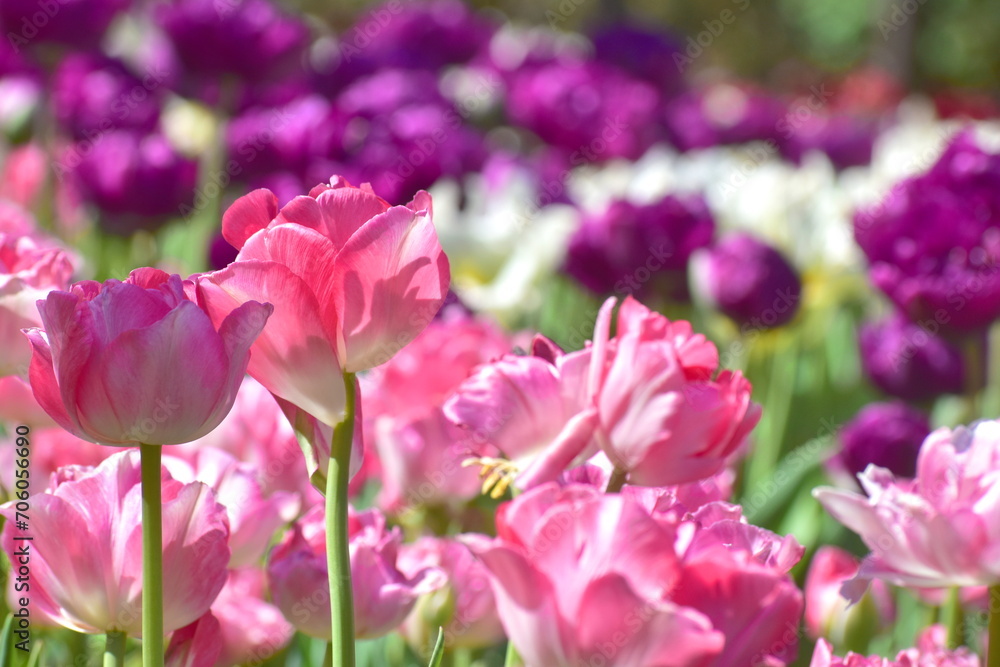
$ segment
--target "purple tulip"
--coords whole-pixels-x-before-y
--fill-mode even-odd
[[[859,333],[859,343],[864,371],[874,384],[888,394],[912,402],[931,400],[945,393],[959,393],[963,391],[965,377],[962,354],[958,348],[929,329],[910,322],[904,315],[898,314],[878,323],[869,323],[862,326]]]
[[[714,232],[715,223],[703,198],[667,196],[657,203],[641,206],[625,201],[614,201],[602,215],[585,217],[569,244],[565,270],[587,288],[597,293],[631,293],[639,297],[652,291],[665,291],[675,298],[687,298],[686,273],[688,259],[695,250],[710,243]]]
[[[728,236],[711,247],[698,251],[692,259],[695,288],[715,307],[741,325],[762,329],[780,326],[790,321],[798,310],[801,294],[801,284],[798,274],[785,257],[775,249],[746,233],[739,233]]]
[[[898,183],[881,203],[857,212],[854,219],[854,236],[869,260],[871,280],[913,321],[930,321],[943,328],[955,331],[969,331],[986,327],[1000,315],[1000,154],[987,153],[978,146],[971,131],[956,135],[930,171]]]
[[[895,476],[912,478],[915,474],[917,458],[921,444],[931,430],[927,417],[921,412],[901,402],[873,403],[863,407],[850,422],[844,425],[839,434],[841,449],[837,457],[838,461],[853,476],[863,471],[870,464],[889,469]]]
[[[18,52],[46,43],[56,43],[79,48],[91,48],[98,45],[111,22],[118,13],[130,6],[132,0],[52,0],[48,2],[37,0],[3,0],[0,4],[0,28],[13,49]]]

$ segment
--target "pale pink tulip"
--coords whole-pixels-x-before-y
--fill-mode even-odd
[[[1000,582],[1000,524],[996,520],[1000,507],[1000,480],[996,472],[1000,465],[1000,422],[984,420],[970,428],[937,429],[922,444],[918,457],[916,477],[912,480],[898,480],[887,470],[871,465],[858,477],[868,496],[830,488],[815,489],[813,494],[836,519],[858,534],[873,553],[863,561],[858,577],[861,581],[875,577],[896,585],[930,587],[993,585]]]
[[[73,269],[68,256],[62,249],[43,245],[29,237],[0,233],[0,376],[15,375],[27,377],[32,348],[25,339],[20,329],[40,326],[42,322],[36,302],[53,290],[63,290],[68,288]]]
[[[672,322],[628,297],[623,301],[618,315],[616,338],[608,340],[613,299],[606,301],[598,318],[592,355],[591,384],[600,420],[601,445],[608,457],[633,485],[658,486],[692,482],[716,474],[737,451],[761,416],[760,406],[750,401],[751,385],[739,372],[717,371],[718,357],[714,346],[692,330],[688,322]]]
[[[253,565],[261,560],[275,533],[298,515],[299,501],[295,494],[281,491],[265,494],[258,479],[257,469],[253,466],[239,461],[227,452],[212,448],[203,448],[193,458],[193,467],[182,470],[172,466],[171,471],[175,479],[184,482],[198,481],[207,484],[212,490],[217,501],[226,508],[230,529],[231,569]]]
[[[26,425],[33,429],[57,426],[56,422],[52,419],[38,403],[27,380],[17,376],[0,377],[0,421],[10,424],[12,428],[17,425]],[[30,344],[26,343],[30,355]]]
[[[842,585],[856,575],[861,562],[847,551],[825,544],[817,550],[811,562],[805,584],[805,625],[812,637],[829,639],[839,646],[850,640],[861,639],[868,640],[883,627],[891,624],[894,618],[894,603],[889,591],[883,582],[875,581],[866,598],[856,605],[852,605],[840,592]]]
[[[598,419],[597,410],[587,398],[590,350],[564,354],[549,341],[540,338],[533,347],[534,354],[530,356],[507,355],[495,362],[482,367],[458,387],[455,393],[444,405],[444,413],[449,420],[467,431],[464,438],[472,452],[491,457],[493,447],[509,460],[516,475],[516,484],[524,490],[554,480],[567,468],[583,462],[598,450],[595,434]]]
[[[249,372],[273,393],[330,425],[340,422],[344,406],[341,373],[368,369],[382,364],[413,339],[432,320],[445,298],[451,274],[432,223],[430,197],[421,191],[408,206],[392,206],[374,194],[369,186],[354,187],[338,176],[328,185],[321,185],[279,209],[277,197],[268,190],[257,190],[236,201],[223,217],[223,236],[240,251],[235,263],[198,279],[199,299],[217,323],[247,300],[263,300],[274,304],[277,311],[255,345]]]
[[[666,667],[713,665],[726,640],[705,614],[674,602],[674,593],[684,586],[684,566],[675,554],[675,534],[669,525],[656,521],[641,505],[624,495],[603,495],[592,486],[574,485],[561,488],[552,482],[527,491],[501,507],[497,514],[498,538],[468,535],[463,538],[489,571],[502,625],[528,667],[565,667],[598,664],[614,667]]]
[[[271,306],[250,301],[232,312],[216,329],[207,315],[185,295],[185,285],[178,276],[147,268],[134,270],[125,282],[109,280],[102,285],[91,281],[76,283],[69,292],[54,291],[38,304],[45,330],[33,329],[26,332],[33,347],[30,378],[36,399],[57,423],[84,439],[109,445],[177,444],[197,439],[214,429],[231,409],[248,361],[249,349],[271,312]]]
[[[63,626],[80,632],[103,633],[114,628],[141,637],[142,547],[140,464],[137,449],[117,453],[95,468],[72,466],[60,469],[53,478],[51,491],[30,496],[29,533],[15,529],[16,503],[5,503],[0,510],[7,519],[0,537],[8,556],[16,563],[17,549],[24,544],[16,539],[28,533],[33,539],[30,543],[31,605]],[[228,545],[229,529],[225,511],[204,483],[181,484],[164,472],[162,479],[163,517],[163,577],[164,581],[163,622],[165,633],[186,626],[205,613],[224,585],[230,553]]]
[[[448,585],[421,598],[401,628],[402,633],[416,650],[423,650],[434,642],[439,627],[443,627],[445,646],[450,649],[454,647],[481,648],[500,643],[504,638],[504,632],[497,611],[486,568],[469,550],[466,545],[449,538],[422,537],[414,543],[401,546],[398,562],[399,570],[410,577],[427,568],[440,568],[448,576]]]
[[[360,639],[376,638],[392,631],[403,621],[421,595],[441,587],[446,583],[446,574],[435,568],[427,568],[408,578],[396,568],[397,551],[403,537],[398,527],[387,531],[384,517],[376,510],[357,512],[350,508],[348,527],[356,637]],[[318,506],[297,522],[270,555],[267,569],[269,585],[275,604],[299,631],[314,637],[330,639],[331,619],[326,552],[326,537],[323,510]]]
[[[979,658],[964,648],[952,651],[941,648],[923,650],[916,648],[907,649],[899,653],[894,660],[877,656],[865,656],[850,652],[843,658],[833,655],[831,645],[825,640],[819,639],[809,667],[979,667],[980,663]]]

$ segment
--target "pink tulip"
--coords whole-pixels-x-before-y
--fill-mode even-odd
[[[37,144],[27,144],[10,150],[0,173],[0,197],[14,202],[28,209],[32,209],[45,184],[50,158],[44,148]]]
[[[980,663],[979,658],[964,648],[953,651],[949,651],[943,648],[926,649],[916,648],[907,649],[899,653],[895,660],[874,656],[864,656],[849,652],[844,658],[833,656],[831,645],[825,640],[819,639],[809,667],[979,667]]]
[[[802,594],[787,573],[801,558],[803,547],[790,537],[782,538],[766,530],[747,524],[741,515],[739,507],[722,503],[711,503],[694,512],[678,528],[683,566],[680,582],[672,594],[676,602],[704,613],[725,636],[725,646],[712,667],[739,667],[758,664],[783,665],[794,661],[798,651],[799,625],[803,605]]]
[[[142,546],[139,451],[129,450],[116,453],[95,468],[63,467],[53,478],[51,490],[30,497],[30,548],[31,604],[63,626],[80,632],[101,633],[117,628],[133,636],[141,636]],[[224,507],[217,504],[209,488],[202,483],[182,484],[164,472],[162,480],[163,514],[163,576],[165,581],[163,615],[164,632],[170,632],[189,624],[206,612],[224,585],[230,553],[228,545],[229,529]],[[16,563],[16,551],[23,543],[15,539],[25,534],[15,528],[16,503],[10,502],[0,508],[7,520],[0,539],[11,561]]]
[[[423,597],[406,620],[401,630],[412,647],[422,651],[433,643],[439,627],[443,627],[446,648],[458,647],[481,648],[496,644],[504,640],[504,632],[497,611],[486,568],[463,543],[447,538],[422,537],[413,544],[402,545],[397,566],[405,575],[414,576],[426,568],[440,568],[448,576],[448,585]]]
[[[277,491],[291,492],[298,495],[303,508],[307,509],[323,499],[309,481],[309,477],[299,444],[292,427],[272,395],[254,379],[246,375],[241,385],[232,410],[216,429],[198,440],[171,448],[170,454],[194,463],[199,451],[205,448],[214,448],[226,451],[254,468],[263,493],[268,496]]]
[[[492,456],[491,448],[498,450],[511,462],[518,486],[524,490],[554,480],[569,466],[582,463],[598,450],[595,432],[598,411],[588,400],[587,393],[590,350],[564,354],[549,341],[540,338],[533,347],[535,354],[528,356],[507,355],[495,362],[482,367],[458,387],[454,395],[444,404],[444,413],[448,419],[467,431],[465,438],[472,450],[481,456]]]
[[[894,617],[894,604],[890,593],[883,582],[875,581],[869,596],[862,600],[860,605],[852,605],[840,593],[842,585],[856,575],[860,566],[860,561],[847,552],[833,546],[826,545],[819,548],[813,557],[806,580],[805,591],[806,600],[805,623],[810,635],[816,638],[827,638],[839,645],[858,636],[868,639],[881,628],[891,623]]]
[[[858,577],[861,581],[876,577],[900,586],[934,587],[992,585],[1000,582],[1000,527],[995,518],[1000,510],[1000,486],[995,472],[1000,465],[1000,422],[986,421],[969,428],[939,429],[930,434],[922,445],[918,456],[916,478],[912,480],[896,480],[888,470],[871,465],[858,477],[868,496],[830,488],[815,489],[813,494],[836,519],[859,534],[872,553],[862,564]]]
[[[27,330],[33,350],[29,376],[36,399],[60,425],[84,439],[109,445],[176,444],[198,439],[216,427],[231,409],[248,362],[250,347],[272,311],[270,306],[250,301],[234,311],[216,329],[207,315],[185,295],[185,287],[180,278],[155,269],[136,269],[124,283],[112,279],[102,284],[90,281],[75,284],[69,292],[52,292],[38,304],[45,330]]]
[[[641,505],[623,495],[604,495],[592,487],[575,485],[561,488],[553,482],[528,491],[502,506],[497,515],[498,537],[468,536],[464,538],[488,569],[502,625],[528,667],[558,667],[597,664],[618,667],[713,665],[726,640],[705,614],[676,603],[673,599],[677,587],[684,587],[683,565],[675,553],[675,534],[669,525],[654,520]]]
[[[750,401],[751,385],[739,372],[717,371],[718,358],[715,347],[700,335],[694,335],[688,322],[672,322],[628,297],[622,303],[618,317],[616,338],[608,340],[613,300],[605,302],[596,325],[591,370],[591,387],[599,414],[602,446],[608,457],[633,485],[660,486],[697,481],[718,473],[742,444],[761,416],[760,406]]]
[[[236,201],[223,217],[223,236],[240,251],[235,263],[198,279],[199,299],[217,323],[243,302],[254,299],[272,302],[278,310],[255,345],[249,372],[273,393],[330,425],[340,421],[344,406],[341,373],[368,369],[383,363],[414,338],[430,322],[442,304],[449,284],[449,268],[431,221],[431,199],[421,191],[408,206],[392,206],[375,195],[369,186],[353,187],[336,175],[329,185],[315,186],[308,196],[298,196],[279,210],[277,197],[268,190],[257,190]]]
[[[447,577],[440,570],[427,568],[408,578],[396,568],[397,551],[403,536],[398,528],[387,532],[384,517],[375,510],[355,512],[352,507],[349,511],[349,536],[356,637],[360,639],[376,638],[394,630],[405,618],[420,596],[444,585]],[[299,631],[314,637],[331,639],[331,618],[326,553],[326,538],[323,511],[317,506],[299,521],[271,553],[268,565],[269,586],[276,605]]]
[[[293,493],[278,491],[265,495],[258,480],[257,469],[253,466],[239,461],[226,452],[212,448],[204,448],[195,455],[192,468],[186,470],[170,467],[174,477],[183,482],[199,481],[208,485],[212,490],[217,501],[226,508],[230,527],[231,569],[252,565],[260,561],[277,530],[291,521],[298,514],[299,504],[297,497]],[[165,465],[171,466],[170,461],[164,461]]]
[[[265,576],[260,569],[246,568],[231,571],[224,587],[212,605],[211,610],[192,624],[175,632],[170,646],[178,654],[195,657],[203,657],[203,653],[212,656],[206,667],[233,667],[244,664],[260,664],[284,648],[291,640],[294,630],[277,608],[265,601]]]
[[[384,510],[396,513],[419,506],[463,502],[479,494],[481,482],[476,468],[461,466],[464,460],[474,455],[473,448],[465,439],[465,433],[447,421],[441,410],[444,401],[479,365],[493,361],[510,350],[512,342],[497,327],[481,318],[474,318],[455,310],[448,310],[389,361],[361,379],[365,403],[366,460],[370,451],[378,457],[381,486],[378,503]]]
[[[220,638],[221,628],[219,623],[211,613],[207,613],[195,622],[175,631],[172,635],[164,657],[165,661],[165,667],[215,667],[221,654]]]
[[[47,247],[29,237],[0,233],[0,376],[15,375],[27,376],[32,348],[24,338],[20,329],[39,326],[42,322],[36,302],[53,290],[63,290],[68,288],[73,269],[66,252],[56,247]]]

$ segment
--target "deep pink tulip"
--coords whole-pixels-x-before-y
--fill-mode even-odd
[[[0,376],[15,375],[27,377],[32,348],[24,338],[21,329],[40,326],[42,322],[36,302],[53,290],[63,290],[68,288],[73,269],[67,253],[62,249],[41,244],[30,237],[0,233]]]
[[[354,187],[338,176],[328,185],[315,186],[308,196],[298,196],[279,210],[277,196],[265,189],[257,190],[237,200],[223,217],[223,233],[227,241],[240,250],[237,260],[222,270],[199,278],[199,298],[218,323],[239,305],[251,299],[272,302],[277,311],[255,345],[249,372],[271,391],[328,424],[339,423],[344,408],[341,373],[365,370],[383,363],[414,338],[434,317],[444,300],[450,279],[449,266],[431,221],[431,199],[421,191],[408,206],[392,206],[374,194],[369,186]]]
[[[434,642],[439,627],[443,627],[445,647],[483,648],[499,643],[504,639],[504,631],[500,621],[486,568],[470,551],[466,545],[451,538],[422,537],[412,544],[402,545],[397,565],[404,574],[413,576],[429,567],[440,568],[448,576],[448,585],[421,598],[400,630],[414,649],[423,650]]]
[[[175,478],[183,482],[197,481],[207,484],[212,490],[217,501],[226,508],[230,526],[231,568],[244,567],[259,563],[277,530],[293,520],[299,511],[299,501],[295,494],[282,491],[265,494],[259,480],[257,467],[241,462],[225,451],[212,448],[203,448],[195,455],[192,468],[182,469],[177,465],[180,461],[165,461]]]
[[[616,338],[608,339],[614,299],[605,302],[598,319],[592,351],[591,382],[600,421],[601,445],[608,457],[627,476],[631,484],[658,486],[692,482],[716,474],[739,448],[761,416],[760,406],[750,401],[751,385],[738,371],[717,371],[718,357],[715,347],[700,334],[694,334],[688,322],[672,322],[628,297],[622,303],[617,320]]]
[[[972,427],[942,428],[931,433],[922,445],[918,456],[916,476],[913,480],[896,479],[888,470],[871,465],[858,477],[868,496],[831,488],[817,488],[813,494],[836,519],[859,534],[872,553],[863,562],[857,578],[861,581],[876,577],[896,585],[930,587],[993,585],[1000,582],[1000,526],[995,518],[1000,510],[1000,483],[995,472],[1000,466],[1000,421],[983,421]]]
[[[527,491],[502,507],[497,514],[498,538],[468,535],[464,538],[489,571],[503,627],[528,667],[564,667],[599,664],[615,667],[671,667],[714,664],[726,640],[705,614],[673,602],[673,593],[683,585],[683,565],[674,551],[676,534],[669,525],[656,521],[640,504],[623,495],[604,495],[591,486],[574,485],[561,488],[552,482]]]
[[[933,648],[929,647],[925,648],[917,647],[901,651],[894,660],[877,656],[865,656],[849,652],[844,658],[833,655],[832,646],[825,640],[819,639],[809,667],[979,667],[980,663],[979,658],[963,647],[952,652],[940,647]]]
[[[355,621],[355,636],[360,639],[377,638],[394,630],[405,618],[421,595],[441,587],[446,583],[446,575],[436,568],[427,568],[408,578],[396,568],[397,551],[403,537],[398,527],[387,531],[384,517],[375,509],[357,513],[350,507],[348,528]],[[297,522],[277,547],[271,553],[267,567],[269,585],[275,604],[299,631],[314,637],[330,639],[331,617],[326,552],[326,537],[323,510],[318,506]]]
[[[793,662],[798,652],[799,627],[804,597],[787,572],[801,559],[803,548],[791,537],[780,537],[769,531],[746,523],[738,506],[712,502],[690,515],[678,528],[683,565],[680,582],[672,594],[675,601],[704,613],[725,636],[725,645],[712,667],[742,667],[746,665],[783,665]]]
[[[862,599],[861,604],[851,606],[849,601],[841,595],[841,586],[856,575],[860,566],[860,561],[849,553],[835,546],[825,545],[817,550],[811,562],[805,585],[805,625],[812,638],[828,638],[838,645],[843,645],[848,635],[868,638],[893,621],[895,609],[891,594],[883,582],[875,581],[867,599]]]
[[[64,627],[86,633],[103,633],[114,628],[141,637],[142,549],[140,463],[136,449],[116,453],[95,468],[72,466],[60,469],[53,478],[51,490],[30,497],[31,573],[31,604]],[[230,553],[228,545],[229,529],[225,509],[217,503],[209,487],[201,483],[181,484],[164,471],[162,479],[163,517],[163,577],[164,581],[163,618],[164,632],[170,632],[189,624],[206,612],[224,585]],[[23,534],[15,528],[15,503],[6,503],[0,510],[7,520],[0,539],[10,558],[21,543],[14,539]]]
[[[92,281],[76,283],[69,292],[55,291],[38,304],[45,330],[31,329],[26,332],[33,347],[29,378],[37,401],[60,425],[84,439],[108,445],[177,444],[194,440],[214,429],[231,409],[247,365],[250,347],[271,313],[271,306],[253,302],[243,304],[215,328],[207,315],[185,295],[185,286],[178,275],[170,276],[160,270],[147,268],[134,270],[125,282],[110,279],[102,285]]]

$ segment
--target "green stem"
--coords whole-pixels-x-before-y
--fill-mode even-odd
[[[140,444],[143,545],[142,646],[143,667],[164,667],[163,631],[162,533],[161,477],[161,446]]]
[[[982,416],[981,411],[980,392],[986,380],[985,358],[986,352],[982,343],[976,335],[966,340],[963,348],[966,379],[965,380],[965,396],[970,416],[969,421],[973,421]]]
[[[964,632],[964,618],[959,587],[952,587],[949,591],[944,606],[942,616],[942,620],[945,625],[947,632],[946,644],[949,649],[953,649],[957,648],[965,643]]]
[[[103,667],[122,667],[125,663],[125,657],[127,637],[126,633],[121,631],[109,631],[106,635],[106,641],[103,659]]]
[[[988,636],[988,654],[985,667],[1000,667],[1000,585],[994,585],[989,588],[989,613]]]
[[[523,663],[512,641],[508,640],[506,653],[504,667],[521,667]]]
[[[333,428],[326,489],[326,521],[327,561],[329,577],[332,631],[331,639],[332,655],[337,657],[335,664],[339,667],[355,667],[354,622],[348,532],[348,491],[350,458],[354,432],[355,412],[355,374],[344,372],[344,379],[346,402],[344,419]]]

